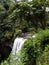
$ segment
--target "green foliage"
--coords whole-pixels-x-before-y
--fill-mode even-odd
[[[8,65],[14,65],[12,64],[17,65],[49,65],[49,30],[48,29],[46,30],[42,30],[36,34],[35,33],[35,38],[31,39],[28,39],[24,44],[24,48],[22,50],[20,54],[14,56],[11,54],[8,59],[1,63],[1,65],[5,65],[3,64]],[[20,62],[19,60],[20,58]],[[18,60],[18,58],[19,58],[19,59]]]
[[[0,4],[2,4],[10,2],[12,0],[0,0]]]
[[[45,48],[44,52],[43,53],[40,57],[39,59],[38,57],[38,65],[41,65],[39,64],[44,65],[49,65],[49,46],[48,44]]]
[[[4,40],[13,38],[14,34],[15,36],[15,31],[20,30],[23,32],[27,32],[30,31],[29,28],[35,28],[37,30],[39,28],[45,29],[46,25],[45,15],[46,17],[45,12],[45,8],[43,11],[42,6],[42,4],[36,1],[34,2],[19,2],[19,3],[7,2],[9,3],[5,2],[2,6],[0,3],[0,40],[1,42],[4,41]],[[45,7],[44,4],[43,7]],[[10,36],[10,34],[11,34],[11,35]],[[2,40],[3,41],[1,41],[1,40]]]
[[[5,8],[1,5],[0,6],[0,22],[3,18],[4,19],[5,12]]]
[[[40,1],[40,0],[37,2],[38,1],[32,2],[23,2],[15,3],[11,2],[2,4],[2,6],[0,3],[0,43],[4,43],[9,41],[13,41],[17,35],[23,32],[27,32],[31,30],[30,29],[33,31],[32,29],[36,28],[35,29],[37,30],[39,28],[45,29],[46,28],[46,24],[45,15],[46,17],[45,11],[45,6],[47,6],[47,3],[46,5],[44,1],[43,3],[41,2]],[[38,58],[39,55],[39,59],[42,53],[44,54],[45,48],[45,46],[49,43],[43,41],[47,41],[47,38],[49,41],[49,31],[48,30],[40,32],[39,32],[36,36],[36,38],[28,40],[28,42],[27,40],[24,46],[24,49],[22,50],[24,50],[22,54],[23,59],[22,57],[23,62],[27,62],[24,64],[29,65],[31,65],[29,64],[34,65],[34,61],[36,65],[36,62]],[[44,8],[44,9],[42,9],[42,5]],[[9,63],[10,62],[6,63],[6,65]],[[44,3],[44,5],[42,4]],[[25,61],[24,59],[25,57]],[[4,65],[4,63],[2,64]]]
[[[23,57],[22,62],[26,65],[28,64],[29,65],[31,64],[32,65],[41,65],[39,64],[43,65],[41,64],[45,65],[44,64],[48,65],[49,63],[49,55],[48,57],[49,51],[48,53],[49,45],[49,30],[43,30],[45,31],[40,31],[39,33],[35,35],[36,37],[32,39],[29,39],[25,42],[24,47],[22,51],[22,59]],[[45,61],[42,61],[43,60]]]
[[[45,14],[45,10],[42,9],[42,5],[38,3],[33,3],[23,2],[19,2],[21,3],[17,3],[11,8],[10,6],[9,11],[9,15],[10,13],[9,18],[9,19],[13,21],[16,21],[16,23],[19,23],[19,28],[24,28],[24,24],[26,27],[26,23],[28,28],[31,27],[35,27],[36,30],[38,27],[44,28],[42,29],[45,29],[46,25]]]

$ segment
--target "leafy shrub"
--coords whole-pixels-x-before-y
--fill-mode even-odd
[[[29,64],[28,65],[32,64],[30,65],[38,65],[38,62],[41,62],[40,64],[42,65],[42,59],[43,60],[45,60],[46,62],[43,61],[43,65],[45,63],[46,65],[48,65],[49,58],[48,60],[49,56],[48,57],[49,51],[48,53],[49,46],[49,30],[46,30],[42,31],[44,30],[41,31],[37,34],[35,35],[36,37],[32,39],[29,39],[25,42],[24,47],[22,51],[22,61],[25,65]],[[45,51],[46,49],[47,51],[48,52]],[[47,60],[46,58],[47,56]],[[44,57],[45,57],[45,58],[44,59]],[[38,60],[39,59],[41,60]],[[47,64],[46,63],[47,62]]]
[[[38,58],[37,64],[40,65],[40,64],[43,65],[49,65],[49,46],[48,44],[45,48],[44,52],[43,53],[40,57],[41,58]]]

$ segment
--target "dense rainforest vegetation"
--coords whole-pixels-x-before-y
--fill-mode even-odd
[[[21,56],[22,62],[17,61],[17,60],[13,62],[13,61],[10,62],[11,55],[3,62],[2,60],[1,65],[13,65],[14,62],[14,65],[16,65],[16,63],[19,63],[17,65],[49,65],[49,12],[46,11],[46,7],[49,7],[49,1],[47,0],[34,0],[30,2],[15,2],[15,0],[14,1],[14,2],[10,0],[0,0],[0,51],[1,49],[0,53],[0,57],[2,55],[2,51],[3,51],[2,47],[8,43],[10,46],[11,42],[12,44],[14,40],[19,34],[21,36],[22,33],[27,33],[28,32],[32,35],[33,35],[37,36],[33,39],[29,39],[25,42],[24,47],[21,54],[22,58]],[[3,56],[3,59],[6,59],[4,57],[7,57],[3,52],[4,58]],[[7,54],[9,52],[8,50]]]

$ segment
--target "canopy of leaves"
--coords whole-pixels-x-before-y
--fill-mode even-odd
[[[39,28],[45,29],[46,25],[46,22],[45,15],[46,17],[45,12],[45,8],[43,10],[42,7],[41,3],[37,2],[22,2],[16,3],[11,2],[7,3],[4,3],[2,6],[0,3],[0,42],[2,42],[6,40],[7,39],[9,39],[12,40],[10,39],[17,35],[14,34],[18,34],[16,32],[20,30],[21,30],[20,34],[21,32],[25,32],[29,31],[29,28],[33,28],[32,27],[36,29],[37,30]],[[44,7],[46,6],[42,6]]]

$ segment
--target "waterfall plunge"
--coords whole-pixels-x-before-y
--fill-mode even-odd
[[[18,54],[21,50],[23,46],[24,43],[27,39],[21,37],[17,37],[14,41],[13,48],[12,49],[12,53],[13,55]]]
[[[22,59],[21,56],[21,51],[24,45],[24,43],[28,38],[35,38],[35,35],[31,36],[33,37],[29,36],[23,37],[17,37],[14,41],[13,47],[12,50],[12,55],[15,55],[11,58],[10,62],[13,63],[15,60],[16,62],[16,64],[14,65],[20,65]]]
[[[31,36],[33,37],[27,36],[23,38],[24,37],[17,37],[14,41],[13,48],[12,49],[12,53],[13,55],[18,54],[21,50],[23,46],[25,41],[29,38],[35,38],[35,35]]]

